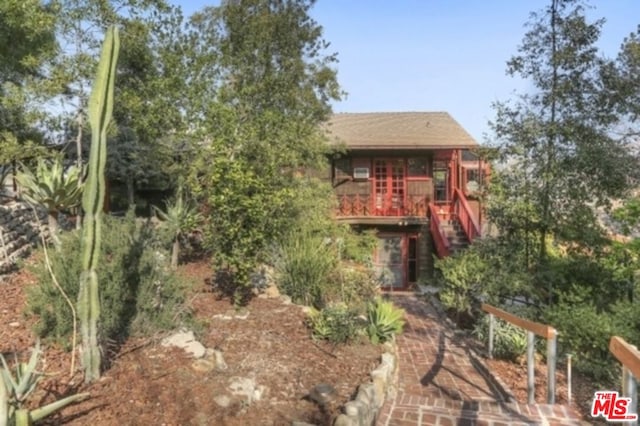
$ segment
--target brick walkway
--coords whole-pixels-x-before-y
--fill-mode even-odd
[[[377,426],[442,425],[575,425],[586,424],[579,421],[577,416],[561,405],[531,405],[508,402],[491,380],[483,375],[477,367],[462,343],[429,304],[408,293],[393,296],[394,302],[406,311],[406,324],[403,334],[398,337],[398,381],[396,396],[387,400],[378,418]]]

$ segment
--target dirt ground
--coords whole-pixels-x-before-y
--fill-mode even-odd
[[[527,403],[528,396],[526,379],[527,375],[526,361],[519,363],[513,363],[508,361],[495,359],[491,360],[485,359],[487,365],[494,375],[498,377],[510,388],[518,402]],[[583,419],[591,424],[596,423],[590,415],[591,405],[594,393],[598,389],[588,380],[574,370],[572,374],[571,387],[571,401],[570,405]],[[547,403],[547,365],[537,359],[535,367],[535,399],[537,403]],[[559,362],[556,368],[556,403],[567,405],[569,400],[567,380],[567,369],[566,362]]]
[[[110,353],[111,364],[98,383],[83,385],[77,357],[74,374],[70,378],[71,354],[53,346],[45,346],[41,368],[47,375],[33,399],[33,405],[37,406],[76,392],[89,392],[91,398],[63,410],[45,424],[93,425],[289,425],[296,420],[321,425],[331,424],[343,404],[352,398],[359,384],[367,380],[370,371],[378,364],[381,348],[364,343],[335,347],[326,343],[313,341],[304,322],[304,314],[300,306],[283,304],[279,299],[253,299],[247,308],[248,315],[245,319],[237,318],[228,300],[220,300],[205,283],[212,275],[207,261],[197,261],[181,266],[179,273],[196,283],[190,304],[201,326],[197,337],[206,347],[220,350],[229,368],[223,371],[203,371],[194,364],[194,359],[180,349],[163,347],[160,343],[162,335],[144,339],[131,337],[116,353]],[[36,339],[30,330],[34,322],[23,315],[25,301],[24,288],[37,284],[29,273],[23,269],[0,287],[0,351],[10,360],[14,354],[23,359],[27,358]],[[498,360],[486,360],[489,367],[514,393],[518,401],[526,403],[526,365]],[[594,422],[588,415],[595,387],[574,372],[572,383],[572,405],[589,423]],[[252,380],[261,393],[259,400],[247,403],[246,398],[230,393],[229,384],[239,377]],[[336,397],[322,408],[307,397],[310,390],[319,383],[329,383],[336,388]],[[540,362],[536,367],[536,401],[544,403],[546,399],[546,366]],[[556,401],[563,404],[567,402],[566,365],[559,365],[557,370]],[[219,404],[220,397],[227,399],[224,407]]]
[[[212,274],[206,260],[183,265],[179,271],[184,277],[197,282],[191,303],[202,329],[197,336],[206,347],[221,350],[228,369],[203,371],[182,349],[164,347],[160,343],[162,336],[151,338],[131,338],[115,353],[110,354],[111,364],[100,380],[90,385],[83,385],[77,358],[74,374],[70,378],[71,354],[52,346],[45,346],[41,369],[47,374],[33,398],[35,407],[75,392],[90,392],[90,399],[66,408],[46,424],[98,425],[288,425],[297,420],[320,425],[331,424],[343,404],[352,398],[359,384],[367,380],[369,374],[379,363],[381,348],[365,343],[334,347],[326,343],[313,341],[304,322],[304,314],[300,306],[283,303],[280,299],[253,299],[247,307],[248,316],[243,319],[236,317],[229,301],[217,299],[204,282]],[[9,359],[28,357],[35,340],[31,330],[34,320],[23,316],[25,286],[37,285],[32,276],[23,269],[0,287],[0,351]],[[328,383],[336,389],[334,399],[321,408],[306,396],[319,383]],[[240,378],[252,381],[260,397],[248,404],[246,397],[232,394],[230,384]],[[233,314],[231,319],[221,318],[226,314]]]

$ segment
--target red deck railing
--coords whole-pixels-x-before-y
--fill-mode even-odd
[[[472,243],[474,239],[480,237],[480,228],[475,218],[475,216],[464,194],[457,187],[454,191],[452,200],[453,212],[458,219],[469,242]]]
[[[395,199],[391,198],[378,200],[369,195],[347,194],[339,195],[339,203],[337,211],[338,215],[343,217],[384,216],[396,217],[400,216],[413,217],[426,217],[428,208],[428,198],[425,196],[407,196],[403,199]]]
[[[445,234],[440,224],[440,219],[436,205],[432,203],[429,204],[430,222],[430,230],[434,243],[436,250],[436,255],[440,258],[446,257],[450,255],[450,243]]]

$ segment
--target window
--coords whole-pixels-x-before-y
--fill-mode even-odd
[[[408,174],[409,177],[428,177],[428,160],[425,158],[411,158],[407,160]]]
[[[434,164],[433,180],[434,186],[434,197],[436,202],[444,202],[448,201],[449,197],[448,190],[448,185],[449,175],[447,163],[442,161],[435,161]]]
[[[350,178],[352,173],[351,162],[349,158],[342,158],[334,160],[334,179],[339,181]]]
[[[484,171],[476,168],[470,169],[466,169],[466,192],[470,193],[474,193],[480,190],[480,185],[484,179]]]

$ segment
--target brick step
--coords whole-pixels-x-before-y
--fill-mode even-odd
[[[456,425],[464,424],[501,425],[588,425],[589,423],[580,420],[576,413],[566,406],[541,404],[531,405],[491,400],[475,401],[463,401],[421,396],[404,395],[397,400],[394,411],[403,413],[403,419],[416,421],[416,424],[425,425],[447,424]]]

